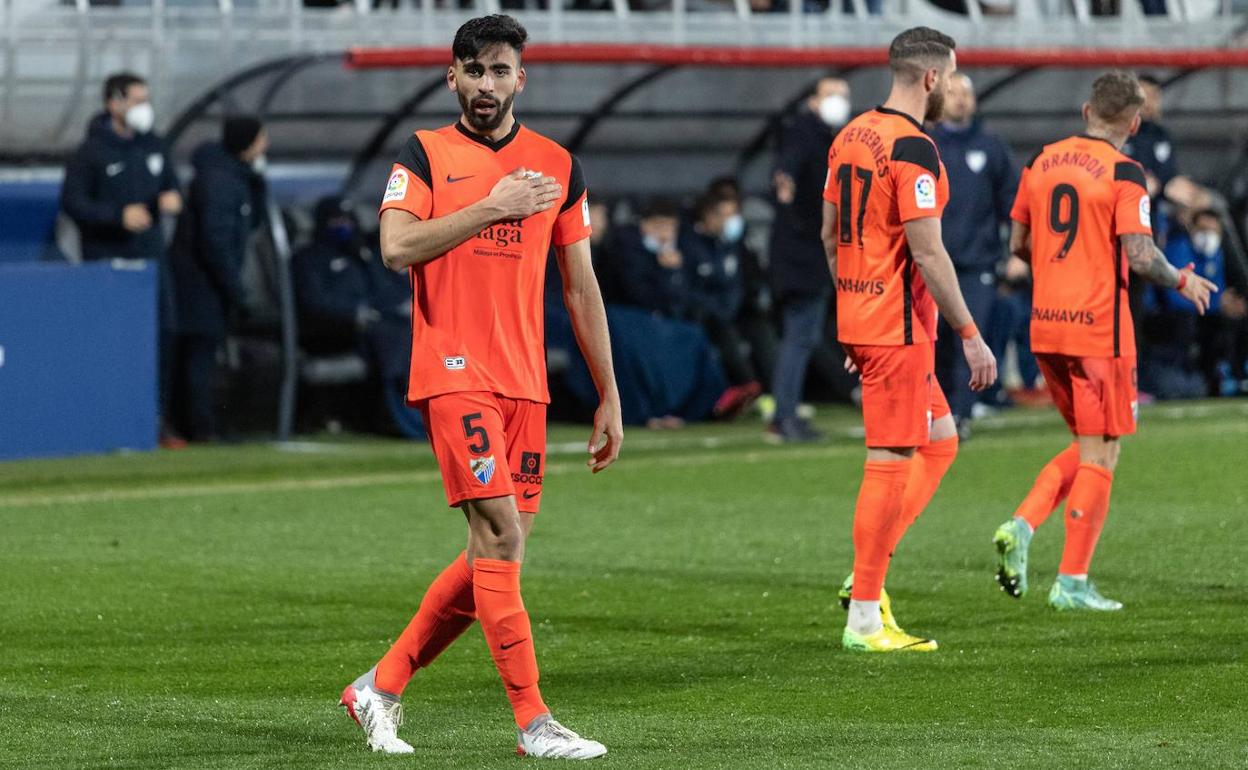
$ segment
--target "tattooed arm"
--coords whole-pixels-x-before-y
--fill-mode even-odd
[[[1216,285],[1204,278],[1196,275],[1189,267],[1181,271],[1171,266],[1150,236],[1139,234],[1126,234],[1121,237],[1121,244],[1126,252],[1129,265],[1134,272],[1152,282],[1161,286],[1175,289],[1196,306],[1199,313],[1203,315],[1208,306],[1211,293],[1217,290]]]

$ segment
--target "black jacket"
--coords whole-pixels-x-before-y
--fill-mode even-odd
[[[657,255],[645,247],[643,237],[638,226],[634,224],[621,227],[613,232],[621,280],[621,303],[644,308],[670,318],[686,318],[691,308],[691,291],[684,268],[669,269],[659,265]]]
[[[831,279],[820,236],[822,221],[822,195],[828,167],[827,159],[835,133],[816,115],[804,107],[788,119],[781,127],[775,169],[793,177],[795,184],[795,197],[792,205],[777,204],[770,240],[770,265],[772,284],[779,295],[790,294],[813,295],[831,293]]]
[[[89,123],[87,137],[67,163],[61,197],[61,207],[80,228],[83,260],[122,258],[159,260],[165,251],[156,201],[160,193],[178,188],[177,178],[162,141],[153,134],[139,134],[129,139],[121,137],[113,130],[109,115],[100,113]],[[131,233],[122,226],[122,209],[135,202],[146,205],[153,218],[153,226],[142,233]]]
[[[1007,146],[996,134],[984,130],[977,119],[964,129],[938,125],[930,132],[948,172],[950,197],[942,218],[943,241],[957,270],[964,272],[990,272],[1007,255],[1001,236],[1001,226],[1008,223],[1018,184],[1018,174]]]
[[[262,180],[248,166],[218,143],[206,143],[197,149],[192,158],[195,173],[183,213],[179,220],[171,257],[176,293],[179,331],[185,334],[223,336],[228,330],[227,318],[230,310],[240,308],[246,303],[241,273],[250,234],[262,214]]]

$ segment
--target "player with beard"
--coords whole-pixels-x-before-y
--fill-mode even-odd
[[[948,198],[948,179],[935,144],[923,133],[922,121],[939,119],[947,86],[956,70],[955,40],[933,29],[917,26],[898,35],[890,45],[891,92],[884,105],[855,118],[839,133],[829,153],[829,169],[824,194],[822,238],[837,292],[838,338],[848,354],[847,369],[860,372],[867,456],[853,523],[854,567],[841,592],[850,614],[842,639],[845,649],[868,652],[929,651],[937,649],[936,641],[909,635],[897,627],[883,585],[891,555],[900,538],[927,505],[957,454],[958,438],[952,414],[934,374],[936,309],[960,335],[975,391],[989,386],[996,378],[996,361],[975,325],[962,296],[951,259],[942,244],[941,215]]]
[[[527,82],[520,58],[528,34],[513,18],[496,14],[467,21],[456,33],[446,82],[461,103],[461,120],[437,131],[416,131],[399,154],[383,197],[380,222],[383,260],[391,269],[408,271],[413,288],[412,339],[408,401],[422,411],[450,506],[461,508],[467,519],[467,548],[432,582],[411,622],[378,663],[344,690],[341,703],[363,730],[373,751],[410,754],[414,748],[396,736],[401,720],[400,696],[415,672],[425,667],[478,619],[512,707],[518,732],[517,753],[537,757],[588,759],[607,753],[603,744],[583,738],[554,720],[541,695],[530,620],[520,594],[520,572],[527,538],[540,505],[548,400],[543,331],[543,286],[548,253],[553,245],[563,279],[565,305],[601,398],[589,444],[588,466],[595,474],[614,463],[622,442],[621,408],[613,371],[605,312],[591,264],[589,209],[584,179],[578,161],[558,144],[520,125],[512,114],[513,101]]]

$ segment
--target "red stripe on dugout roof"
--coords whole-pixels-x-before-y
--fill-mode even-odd
[[[804,48],[752,48],[607,44],[539,44],[526,47],[525,59],[527,63],[620,65],[625,64],[644,64],[722,67],[870,66],[887,65],[887,49],[878,47]],[[1248,67],[1248,49],[1193,49],[969,48],[957,50],[959,65],[966,67],[1029,67],[1090,68],[1114,66],[1172,67],[1186,69]],[[360,48],[349,50],[346,60],[347,66],[361,69],[448,65],[448,48]]]

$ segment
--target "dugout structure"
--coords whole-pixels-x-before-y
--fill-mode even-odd
[[[534,44],[524,54],[530,82],[516,109],[524,123],[564,144],[581,158],[593,195],[683,194],[698,189],[714,176],[735,172],[748,191],[765,192],[772,135],[781,118],[799,103],[817,78],[830,73],[850,81],[857,112],[881,101],[889,84],[885,47],[792,48],[599,44]],[[365,202],[377,197],[399,147],[413,129],[438,127],[457,119],[458,105],[444,84],[449,52],[443,47],[360,47],[338,52],[298,54],[271,59],[237,72],[196,97],[171,125],[167,135],[176,156],[214,135],[223,113],[256,112],[270,125],[274,158],[286,164],[313,164],[337,176],[342,193]],[[1166,125],[1176,137],[1184,173],[1215,186],[1243,151],[1242,140],[1248,129],[1248,49],[1069,48],[1057,47],[1015,49],[967,45],[958,50],[959,67],[975,80],[983,120],[1012,144],[1020,161],[1041,144],[1080,130],[1079,109],[1095,76],[1113,66],[1151,72],[1161,79],[1167,100]],[[275,200],[269,202],[269,238],[281,280],[284,375],[278,432],[284,439],[292,429],[297,371],[296,330],[287,269],[291,247]],[[1232,250],[1242,265],[1241,241],[1234,237]]]

